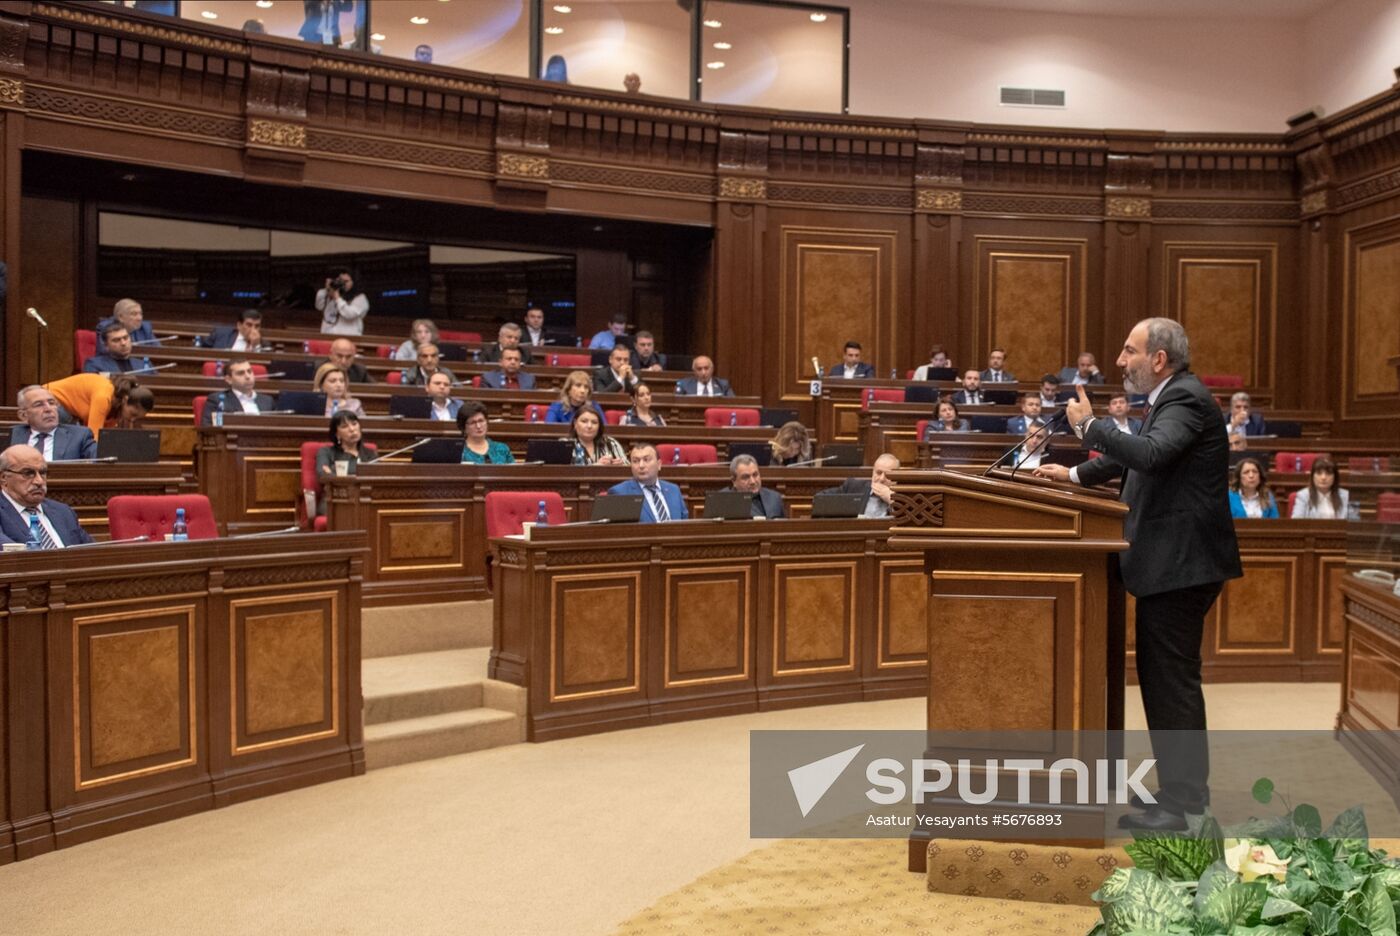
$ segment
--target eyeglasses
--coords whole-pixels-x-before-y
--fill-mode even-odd
[[[37,478],[47,478],[49,472],[47,468],[40,469],[28,468],[23,469],[4,469],[2,473],[17,474],[26,480],[33,480]]]

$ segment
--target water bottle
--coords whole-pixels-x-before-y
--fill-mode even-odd
[[[576,336],[575,343],[575,347],[581,348],[583,345],[581,336]]]
[[[551,356],[551,366],[558,366],[559,362],[559,357],[557,353]]]
[[[538,408],[531,408],[530,413],[530,422],[539,422],[539,412]]]
[[[872,389],[867,390],[867,406],[872,405],[875,401],[875,393],[872,387]]]
[[[340,400],[332,400],[331,407],[331,417],[334,417],[337,413],[340,407]]]
[[[224,399],[221,395],[217,400],[215,410],[212,417],[212,424],[217,427],[222,427],[224,423],[223,419],[224,413]]]
[[[218,376],[223,376],[225,369],[225,363],[221,361],[216,362],[215,375]]]
[[[310,353],[311,349],[309,341],[303,341],[303,353]]]
[[[732,411],[729,415],[729,426],[733,427],[737,426],[737,412]]]
[[[1372,462],[1372,471],[1377,473],[1381,473],[1381,461],[1379,457],[1373,457]]]
[[[538,508],[536,520],[536,527],[547,526],[549,522],[546,501],[540,500],[538,503]]]
[[[172,541],[187,541],[189,538],[184,508],[177,508],[174,522],[172,528]]]
[[[1294,462],[1294,471],[1300,473],[1303,471],[1303,460],[1300,455],[1295,457]]]
[[[898,372],[896,368],[891,368],[890,375],[890,380],[898,380]]]
[[[41,531],[40,522],[37,514],[30,514],[29,535],[25,544],[26,549],[33,550],[41,549]]]
[[[677,380],[675,387],[675,393],[679,395],[683,393],[682,382]]]
[[[472,350],[472,359],[473,363],[480,363],[481,359],[481,353],[479,348],[477,348]]]
[[[673,457],[672,464],[678,467],[681,463],[681,454],[678,446],[673,449]]]
[[[1355,502],[1349,502],[1347,508],[1346,515],[1346,519],[1350,521],[1358,521],[1361,519],[1360,514],[1359,504]]]

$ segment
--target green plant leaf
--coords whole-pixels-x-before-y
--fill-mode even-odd
[[[1320,814],[1316,807],[1304,803],[1294,809],[1291,817],[1299,838],[1319,838],[1322,834],[1322,824]]]
[[[1295,913],[1308,913],[1305,908],[1289,899],[1270,896],[1265,902],[1261,912],[1261,919],[1267,921],[1285,917]]]
[[[1326,838],[1346,841],[1347,851],[1359,851],[1369,849],[1369,835],[1363,809],[1359,806],[1353,806],[1338,815],[1323,834]]]
[[[1338,930],[1339,936],[1373,936],[1370,932],[1360,920],[1350,914],[1343,914],[1340,919]]]
[[[1179,881],[1197,881],[1208,866],[1223,856],[1219,839],[1202,839],[1177,836],[1150,835],[1141,837],[1123,847],[1133,859],[1135,866],[1149,871],[1153,871],[1170,880]]]
[[[1128,869],[1118,868],[1095,894],[1095,899],[1102,901],[1101,915],[1110,936],[1122,936],[1134,930],[1168,930],[1172,924],[1190,924],[1192,917],[1191,906],[1187,897],[1153,873],[1137,868]]]
[[[1396,917],[1391,900],[1384,884],[1377,877],[1369,877],[1362,886],[1360,892],[1361,900],[1357,914],[1373,936],[1396,936]]]
[[[1319,902],[1310,907],[1310,915],[1312,919],[1311,932],[1321,936],[1337,936],[1341,914],[1338,910],[1328,904]]]
[[[1323,839],[1311,839],[1303,843],[1303,852],[1314,880],[1322,887],[1340,891],[1347,890],[1355,881],[1355,876],[1348,867],[1335,861],[1333,844]]]
[[[1400,891],[1400,867],[1383,863],[1371,871],[1372,878],[1379,879],[1391,892]],[[1400,894],[1393,893],[1392,896],[1400,896]]]
[[[1226,888],[1240,880],[1239,875],[1235,872],[1230,870],[1222,860],[1214,863],[1204,872],[1200,878],[1193,903],[1193,908],[1198,919],[1204,916],[1207,902],[1213,897],[1215,893]]]
[[[1307,931],[1308,917],[1300,917],[1280,924],[1262,924],[1255,926],[1236,926],[1230,930],[1229,936],[1303,936]]]
[[[1286,878],[1285,887],[1289,899],[1298,904],[1307,907],[1315,902],[1321,894],[1321,888],[1305,871],[1301,865],[1295,864],[1289,867]]]
[[[1119,903],[1106,904],[1102,909],[1102,915],[1107,927],[1108,936],[1125,936],[1139,932],[1166,933],[1171,922],[1169,917],[1153,909],[1131,901],[1124,901]]]
[[[1199,915],[1201,920],[1227,933],[1236,925],[1254,925],[1260,922],[1260,914],[1268,898],[1266,885],[1258,881],[1249,883],[1237,882],[1213,892],[1206,901]]]
[[[1132,876],[1130,868],[1117,867],[1091,896],[1094,901],[1101,903],[1112,902],[1122,897],[1128,890],[1128,886]]]
[[[1265,805],[1271,803],[1274,791],[1274,785],[1272,781],[1267,778],[1259,778],[1254,784],[1252,790],[1252,796],[1258,802]]]

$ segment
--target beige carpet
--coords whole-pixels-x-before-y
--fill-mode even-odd
[[[911,699],[766,713],[653,727],[538,745],[525,744],[402,766],[155,826],[0,868],[0,932],[39,936],[96,933],[246,936],[275,934],[605,934],[716,868],[721,876],[741,873],[723,867],[770,843],[748,839],[748,730],[761,728],[918,729],[924,725],[923,699]],[[1212,722],[1220,727],[1330,727],[1337,707],[1337,686],[1208,686]],[[884,849],[902,866],[895,842],[858,843],[848,857],[876,879],[923,902],[922,877],[888,869]],[[865,930],[840,912],[861,910],[837,886],[803,890],[832,924],[846,918],[851,933]],[[798,842],[774,846],[775,867],[824,861],[828,843]],[[728,891],[733,917],[720,929],[725,935],[767,931],[752,920],[740,894]],[[1129,724],[1142,725],[1133,693]],[[1288,706],[1257,704],[1268,698],[1287,698]]]

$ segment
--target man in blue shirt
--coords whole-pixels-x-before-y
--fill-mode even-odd
[[[631,449],[629,457],[633,478],[618,484],[609,489],[609,494],[632,495],[643,494],[643,510],[639,521],[646,523],[688,519],[688,510],[679,488],[674,484],[659,479],[660,461],[654,445],[647,443],[636,443]]]
[[[597,333],[592,337],[588,345],[590,350],[611,350],[617,343],[617,339],[626,334],[627,317],[620,313],[615,313],[610,320],[608,329]]]

